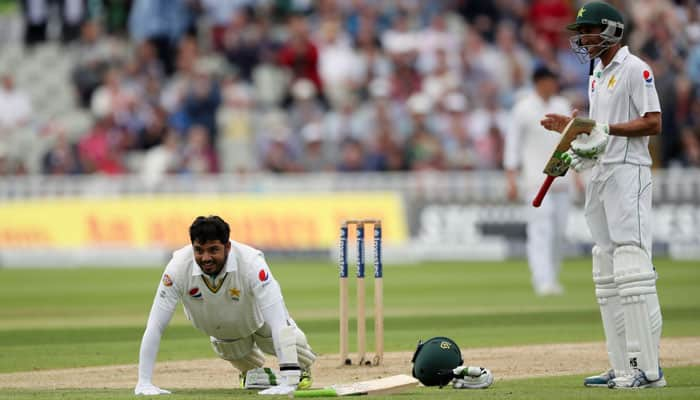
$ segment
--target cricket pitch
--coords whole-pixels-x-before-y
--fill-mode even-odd
[[[466,347],[462,349],[465,364],[481,366],[491,369],[497,381],[521,378],[583,374],[599,372],[609,368],[604,343],[593,343],[553,344],[470,349]],[[35,371],[0,374],[0,388],[45,389],[89,388],[93,389],[108,388],[125,389],[134,387],[137,376],[137,364]],[[238,384],[238,373],[228,362],[215,358],[212,354],[212,358],[186,361],[158,362],[154,375],[154,384],[166,389],[215,388],[236,388]],[[320,355],[312,369],[314,386],[319,388],[341,383],[350,383],[400,374],[410,374],[412,352],[385,352],[384,364],[377,366],[341,366],[338,354]],[[661,366],[666,367],[694,365],[700,363],[700,337],[683,337],[679,338],[663,338],[661,344]],[[223,374],[219,372],[228,368],[231,374]],[[268,365],[273,365],[269,359]]]

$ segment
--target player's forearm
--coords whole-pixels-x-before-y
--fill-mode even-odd
[[[610,135],[628,137],[634,137],[653,136],[659,134],[661,131],[661,113],[648,113],[643,117],[622,123],[612,124],[609,126],[610,130]]]
[[[139,382],[152,382],[152,376],[159,347],[161,336],[156,327],[149,325],[146,329],[141,344],[139,356],[138,378]]]
[[[151,382],[152,376],[161,338],[173,315],[176,303],[176,300],[170,299],[164,299],[157,294],[148,319],[146,328],[143,336],[139,353],[139,382]]]
[[[290,342],[289,338],[285,336],[285,329],[288,325],[286,308],[283,301],[279,301],[261,309],[265,323],[267,323],[271,330],[276,354],[280,364],[298,364],[296,353],[296,346]]]

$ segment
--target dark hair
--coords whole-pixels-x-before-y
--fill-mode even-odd
[[[190,239],[193,244],[196,241],[203,244],[209,241],[219,241],[224,244],[229,242],[230,231],[230,227],[220,216],[211,215],[206,217],[202,216],[197,217],[189,228]]]
[[[534,82],[536,82],[542,79],[549,78],[556,79],[558,78],[556,73],[548,68],[548,67],[541,65],[543,66],[539,66],[534,70],[532,78]]]

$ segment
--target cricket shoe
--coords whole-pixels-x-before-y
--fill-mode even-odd
[[[615,377],[615,373],[614,369],[611,369],[599,375],[595,375],[584,378],[584,386],[589,387],[608,387],[609,382],[611,382]]]
[[[643,371],[638,369],[634,369],[631,375],[614,378],[608,383],[608,387],[612,389],[632,389],[655,388],[665,387],[667,384],[661,368],[659,368],[659,378],[655,380],[649,380]]]
[[[558,296],[564,294],[564,289],[559,283],[555,282],[555,283],[546,284],[536,289],[536,294],[541,297],[546,296]]]
[[[245,374],[240,374],[240,387],[243,389],[266,389],[271,387],[280,385],[282,378],[279,374],[279,371],[269,368],[256,368],[251,370],[250,370]],[[310,373],[307,371],[302,371],[297,385],[297,389],[302,390],[310,389],[312,385],[312,379]]]
[[[311,388],[313,382],[310,373],[307,371],[302,371],[299,382],[297,386],[298,391],[299,390],[307,390]]]

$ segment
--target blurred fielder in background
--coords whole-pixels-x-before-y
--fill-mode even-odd
[[[187,317],[197,329],[210,336],[212,346],[219,357],[228,361],[241,372],[242,385],[247,388],[272,386],[266,394],[286,394],[297,388],[308,388],[312,384],[308,370],[316,358],[304,335],[288,314],[279,285],[272,275],[262,253],[256,249],[229,239],[230,226],[218,216],[200,217],[191,224],[189,231],[191,244],[175,251],[165,270],[157,291],[140,348],[138,381],[134,394],[153,395],[171,393],[152,384],[152,374],[162,334],[173,316],[177,303],[181,299]],[[280,373],[261,368],[265,361],[264,353],[278,356]]]
[[[619,11],[604,2],[591,2],[580,8],[575,22],[566,28],[578,32],[571,39],[573,50],[584,60],[601,59],[592,70],[589,86],[590,118],[598,122],[589,135],[580,135],[570,146],[571,165],[576,171],[592,168],[591,180],[586,191],[585,216],[595,244],[593,251],[593,278],[605,332],[611,370],[585,379],[585,386],[608,386],[614,388],[647,387],[661,387],[667,384],[659,365],[659,347],[662,319],[656,288],[656,272],[652,264],[651,211],[652,194],[650,166],[652,162],[648,148],[649,136],[657,135],[661,129],[660,105],[651,68],[621,44],[625,22]],[[559,114],[547,114],[541,124],[549,129],[561,131],[571,117]]]
[[[504,160],[508,187],[507,196],[511,201],[531,199],[538,189],[542,179],[542,160],[547,159],[560,140],[560,136],[543,128],[539,123],[541,116],[550,113],[571,114],[571,105],[564,97],[557,95],[559,88],[557,76],[545,66],[535,69],[533,76],[534,90],[521,98],[514,106],[511,117],[511,124],[506,136]],[[558,295],[564,293],[559,281],[559,273],[564,250],[566,226],[571,200],[571,183],[569,179],[557,179],[553,185],[550,193],[539,208],[527,207],[527,254],[531,275],[532,284],[536,294],[541,296]],[[518,192],[517,180],[519,174],[524,184],[522,193]]]

